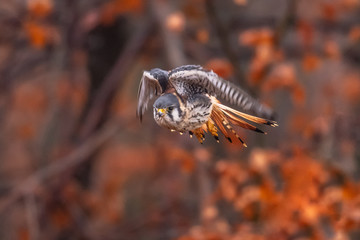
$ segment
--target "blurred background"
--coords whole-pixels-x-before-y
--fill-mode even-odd
[[[76,0],[1,0],[0,7],[0,239],[34,240],[39,239],[111,239],[248,240],[302,240],[309,239],[360,240],[360,0]],[[142,124],[136,119],[137,89],[143,71],[156,67],[170,69],[185,64],[198,64],[213,70],[224,78],[237,84],[277,112],[279,128],[265,128],[267,135],[237,129],[246,141],[248,149],[236,142],[230,145],[222,136],[219,144],[209,135],[203,145],[185,135],[181,136],[155,125],[151,110],[146,113]]]

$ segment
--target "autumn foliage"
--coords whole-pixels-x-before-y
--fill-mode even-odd
[[[313,1],[307,0],[227,0],[152,0],[84,0],[76,1],[54,0],[0,1],[0,215],[0,239],[8,240],[67,239],[94,239],[261,240],[360,240],[360,1],[356,0]],[[161,128],[154,123],[151,110],[147,111],[141,124],[136,118],[137,88],[143,71],[156,67],[170,69],[183,64],[198,64],[212,70],[222,77],[238,85],[275,111],[279,128],[266,127],[267,136],[239,129],[249,148],[235,141],[231,144],[220,136],[220,144],[208,135],[203,145],[185,134],[181,136]]]

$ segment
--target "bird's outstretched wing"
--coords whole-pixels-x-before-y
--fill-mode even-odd
[[[187,97],[194,94],[205,92],[228,101],[230,104],[234,104],[246,111],[251,111],[260,116],[271,119],[273,118],[273,113],[271,109],[263,105],[239,87],[232,83],[223,79],[213,72],[202,68],[201,66],[195,65],[186,65],[173,69],[169,74],[169,80],[171,84],[180,95]]]
[[[139,87],[138,92],[138,96],[137,115],[140,119],[140,121],[142,120],[142,116],[146,110],[149,102],[153,97],[161,95],[167,89],[168,85],[168,72],[158,68],[156,68],[149,71],[144,71]]]

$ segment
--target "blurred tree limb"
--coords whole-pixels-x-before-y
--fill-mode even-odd
[[[39,239],[40,233],[40,228],[38,218],[38,209],[37,202],[36,202],[34,194],[29,194],[29,195],[25,197],[25,203],[27,219],[27,223],[29,227],[29,238],[30,240],[34,240]]]
[[[295,24],[296,18],[297,0],[290,0],[286,3],[288,3],[286,10],[282,18],[275,28],[274,40],[274,44],[276,48],[279,48],[281,42],[289,28]]]
[[[128,41],[113,67],[104,80],[99,90],[95,95],[89,110],[85,117],[83,118],[85,122],[82,125],[79,131],[79,139],[85,139],[98,125],[105,111],[107,102],[113,91],[118,88],[122,78],[124,78],[127,72],[135,60],[141,48],[142,48],[151,32],[154,28],[154,24],[158,25],[163,39],[168,61],[172,68],[186,63],[185,57],[184,57],[180,39],[174,32],[169,31],[166,27],[166,16],[171,12],[169,7],[164,1],[147,1],[149,11],[146,15],[142,25],[136,31]]]
[[[52,163],[45,167],[41,168],[25,179],[18,184],[17,185],[8,196],[7,198],[1,201],[0,206],[0,213],[2,213],[9,207],[14,203],[23,197],[33,193],[36,189],[38,187],[44,182],[48,184],[51,179],[80,164],[87,160],[89,156],[90,156],[106,142],[116,135],[120,129],[120,123],[111,121],[106,124],[103,128],[99,130],[95,133],[87,138],[82,144],[74,148],[74,150],[67,155],[56,160]]]
[[[238,57],[236,49],[234,48],[229,35],[230,35],[229,31],[222,23],[217,12],[216,7],[215,0],[206,0],[205,3],[206,8],[209,20],[215,31],[218,37],[222,49],[225,54],[230,61],[233,67],[234,71],[234,75],[241,87],[247,91],[250,91],[250,88],[247,83],[245,79],[245,75],[242,69],[242,67]]]
[[[175,32],[168,29],[166,25],[166,21],[167,17],[171,14],[171,9],[169,5],[164,1],[155,0],[153,1],[149,1],[149,8],[151,9],[151,13],[156,20],[156,23],[159,27],[165,48],[167,59],[171,69],[172,68],[177,67],[186,64],[186,57],[185,59],[182,43],[179,35]]]
[[[121,81],[125,76],[128,71],[135,60],[140,49],[144,44],[147,38],[151,31],[153,24],[151,20],[147,19],[144,23],[134,34],[128,41],[123,52],[119,56],[116,62],[104,80],[104,81],[99,90],[92,101],[92,105],[86,116],[84,119],[85,121],[80,129],[79,134],[79,139],[84,139],[95,129],[104,113],[105,105],[112,92],[118,87]]]

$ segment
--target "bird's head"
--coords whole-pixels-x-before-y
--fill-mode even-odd
[[[161,96],[155,101],[153,106],[154,112],[154,118],[157,123],[161,126],[172,128],[178,124],[175,123],[183,120],[184,114],[181,108],[181,103],[176,95],[169,93],[171,94],[166,94]]]

